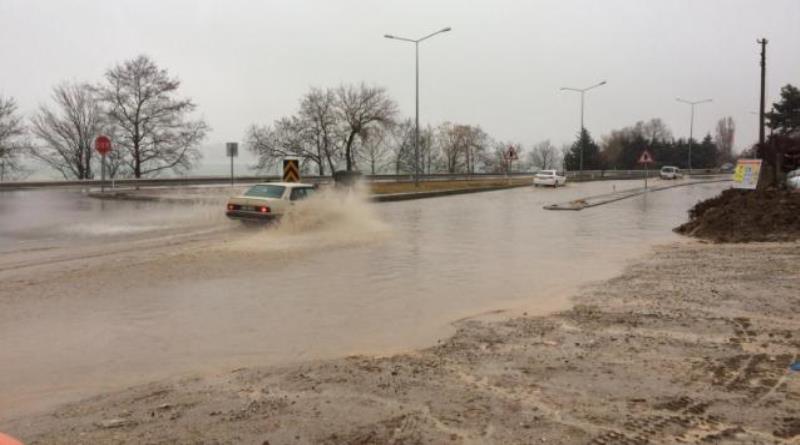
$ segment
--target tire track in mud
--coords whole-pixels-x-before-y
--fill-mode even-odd
[[[589,445],[634,445],[688,443],[712,443],[732,438],[741,433],[778,443],[797,443],[794,439],[800,435],[800,418],[790,416],[773,419],[774,428],[772,432],[747,430],[738,425],[726,424],[720,417],[706,413],[712,402],[692,399],[686,395],[654,405],[653,409],[664,413],[644,415],[628,414],[622,428],[607,431],[591,440]],[[715,363],[707,358],[702,367],[712,386],[733,394],[738,394],[746,406],[757,406],[763,404],[776,393],[781,393],[788,399],[798,398],[786,393],[788,366],[799,358],[797,353],[770,354],[763,352],[747,352],[720,359]],[[733,333],[728,342],[744,351],[748,345],[755,345],[761,337],[748,317],[715,318],[730,325]],[[785,332],[765,332],[768,339],[762,342],[761,347],[773,346],[797,348],[797,342],[788,342],[792,334]],[[713,322],[710,317],[704,321]]]

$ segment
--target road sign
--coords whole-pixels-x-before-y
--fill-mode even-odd
[[[231,185],[234,186],[234,157],[238,157],[238,143],[234,142],[227,142],[226,145],[226,156],[230,158],[231,166],[230,165],[231,177]]]
[[[98,135],[95,140],[95,149],[101,156],[101,192],[104,192],[105,182],[105,159],[107,154],[111,151],[112,147],[110,138],[104,135]]]
[[[753,190],[757,188],[761,168],[762,164],[762,160],[758,159],[739,159],[733,177],[733,188],[742,189],[748,189]]]
[[[111,151],[111,142],[110,138],[104,135],[99,135],[95,140],[95,150],[99,153],[104,156]]]
[[[653,158],[649,152],[650,151],[644,150],[640,156],[638,160],[639,165],[640,164],[647,164],[652,163],[654,162]]]
[[[504,155],[507,160],[518,160],[518,154],[516,148],[512,145],[510,145]]]
[[[226,143],[226,156],[229,157],[237,157],[238,155],[238,143],[234,142],[230,142]]]
[[[299,163],[299,159],[283,159],[283,182],[300,182]]]

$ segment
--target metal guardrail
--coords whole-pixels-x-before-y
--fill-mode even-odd
[[[230,177],[219,176],[147,178],[137,179],[129,178],[103,181],[99,180],[68,180],[0,182],[0,191],[6,190],[63,187],[83,188],[116,187],[168,187],[198,185],[225,185],[230,183]],[[629,179],[642,178],[646,175],[644,170],[584,170],[583,172],[573,171],[567,171],[565,176],[574,181],[583,181],[613,179]],[[509,175],[484,173],[466,174],[460,174],[438,173],[421,175],[420,179],[428,181],[499,179],[510,177],[532,177],[534,172],[515,172]],[[371,181],[412,182],[415,178],[410,174],[379,174],[377,175],[363,175],[364,179]],[[258,182],[280,181],[282,177],[275,175],[266,175],[262,176],[243,176],[235,177],[235,183],[242,184],[250,184]],[[310,175],[302,177],[303,181],[314,183],[323,183],[333,181],[331,176]],[[723,173],[716,169],[686,171],[690,175],[709,175]],[[657,169],[649,172],[650,177],[658,176]]]
[[[200,176],[190,177],[147,178],[136,179],[130,178],[103,181],[95,179],[91,180],[18,181],[14,182],[0,182],[0,191],[9,190],[62,187],[67,188],[98,188],[102,186],[110,188],[117,187],[169,187],[197,185],[225,185],[230,184],[230,177],[220,176]],[[497,174],[476,173],[471,175],[463,174],[429,174],[420,176],[421,180],[430,181],[492,179],[499,179],[508,177],[507,175]],[[363,178],[369,181],[411,182],[415,179],[413,175],[405,174],[399,175],[381,174],[379,175],[363,175]],[[265,175],[261,176],[241,176],[233,178],[236,184],[250,184],[260,182],[271,182],[280,181],[282,177],[275,175]],[[302,177],[302,182],[323,183],[334,180],[331,176],[308,175]],[[528,177],[534,174],[523,172],[514,172],[510,177]]]
[[[655,169],[647,171],[638,169],[636,170],[584,170],[583,172],[575,171],[566,171],[567,178],[574,180],[589,180],[612,179],[633,179],[644,178],[645,176],[654,177],[658,177],[659,170]],[[693,176],[727,174],[719,169],[694,169],[692,170],[681,170],[686,175]]]

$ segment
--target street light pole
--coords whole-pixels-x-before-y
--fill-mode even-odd
[[[419,155],[419,43],[438,34],[451,31],[451,27],[447,27],[418,39],[412,39],[386,34],[385,38],[410,42],[415,44],[415,136],[414,141],[415,155],[414,178],[415,187],[418,187],[419,183],[419,166],[420,162]]]
[[[584,144],[583,135],[585,130],[584,119],[585,93],[590,90],[607,84],[606,80],[586,88],[579,88],[563,87],[559,89],[562,91],[570,91],[579,92],[581,95],[580,127],[580,134],[579,136],[581,143],[579,159],[579,169],[581,176],[583,171],[583,164]]]
[[[419,148],[419,73],[419,42],[415,42],[415,140],[415,165],[414,172],[415,170],[414,181],[415,187],[419,186],[420,167]]]
[[[687,104],[691,105],[690,122],[690,132],[688,146],[689,144],[688,155],[688,170],[691,174],[692,166],[692,156],[693,134],[694,109],[695,105],[714,101],[712,99],[708,99],[697,101],[690,101],[679,98],[676,98],[677,101]]]

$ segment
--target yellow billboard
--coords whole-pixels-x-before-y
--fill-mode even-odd
[[[762,160],[758,159],[739,159],[733,175],[733,188],[754,190],[757,186],[761,168]]]

